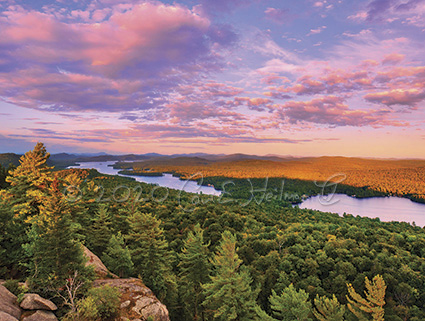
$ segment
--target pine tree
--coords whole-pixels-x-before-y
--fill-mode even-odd
[[[27,234],[30,229],[31,223],[31,219],[35,217],[39,214],[39,208],[45,196],[46,191],[52,180],[51,169],[53,168],[47,166],[46,162],[50,155],[46,151],[45,146],[41,143],[37,143],[34,150],[28,152],[20,158],[20,164],[17,168],[9,170],[9,176],[6,177],[6,181],[11,186],[6,190],[4,190],[1,197],[7,206],[7,210],[3,211],[3,215],[8,215],[9,219],[4,231],[6,246],[6,258],[10,267],[10,276],[14,277],[27,273],[26,268],[29,264],[30,259],[23,247],[30,242]]]
[[[127,246],[124,244],[124,239],[119,231],[118,234],[112,236],[108,244],[107,248],[102,257],[102,261],[107,267],[110,271],[116,274],[121,278],[130,276],[132,272],[133,268],[133,264],[130,252]]]
[[[164,300],[175,285],[175,281],[171,266],[172,259],[170,250],[168,248],[168,244],[164,237],[163,229],[160,226],[160,220],[156,219],[152,214],[136,212],[129,218],[130,228],[130,232],[127,238],[131,254],[135,268],[134,272],[141,276],[144,283],[153,290],[160,300]]]
[[[348,303],[347,305],[350,311],[361,321],[368,320],[367,315],[368,314],[372,315],[372,320],[377,321],[384,321],[384,311],[383,307],[385,304],[385,295],[386,287],[384,279],[380,275],[376,275],[371,282],[366,276],[365,280],[366,292],[365,290],[366,299],[356,292],[352,285],[353,284],[347,284],[349,296],[347,296]]]
[[[246,321],[251,321],[256,319],[256,315],[255,311],[256,305],[255,300],[256,294],[251,288],[252,280],[247,270],[239,267],[243,261],[239,259],[236,247],[236,237],[227,230],[222,235],[222,240],[220,244],[219,249],[211,261],[215,270],[215,275],[211,277],[211,282],[204,285],[205,297],[204,306],[213,313],[213,319],[219,321],[227,321],[231,320]]]
[[[75,233],[70,215],[70,211],[68,203],[59,189],[57,180],[55,180],[48,189],[48,193],[40,207],[40,214],[32,220],[31,239],[31,244],[26,248],[31,251],[32,257],[30,283],[31,287],[37,291],[56,290],[62,287],[66,283],[66,279],[77,271],[82,275],[86,275],[85,261],[83,256],[82,245],[76,240]]]
[[[315,307],[317,308],[313,310],[314,316],[320,321],[344,321],[345,306],[340,304],[334,294],[331,300],[324,296],[319,298],[318,294],[314,300]]]
[[[179,266],[180,270],[181,290],[185,308],[187,310],[191,320],[196,320],[203,319],[203,310],[202,303],[204,299],[202,284],[207,283],[210,279],[209,277],[211,269],[211,265],[208,259],[209,250],[208,249],[209,244],[204,244],[203,231],[198,223],[194,228],[194,231],[189,232],[183,246],[182,252],[180,255],[180,261]]]
[[[20,158],[20,165],[15,169],[10,171],[10,175],[5,180],[10,183],[10,187],[8,191],[11,195],[11,204],[15,213],[26,217],[36,215],[38,212],[38,208],[42,201],[44,192],[48,187],[52,180],[51,171],[52,167],[47,166],[46,163],[50,155],[46,150],[45,146],[41,143],[37,143],[34,150],[28,152]]]
[[[108,214],[108,206],[104,204],[100,204],[99,208],[93,221],[92,225],[89,230],[91,232],[87,234],[87,247],[95,254],[100,257],[106,249],[108,243],[111,238],[112,234],[110,227],[111,224],[109,215]]]
[[[262,310],[258,306],[256,309],[257,314],[261,320],[269,321],[282,320],[289,321],[293,320],[302,321],[311,321],[310,315],[311,311],[311,304],[308,300],[308,295],[305,291],[301,289],[298,292],[293,285],[294,284],[290,284],[289,287],[285,288],[280,296],[272,289],[272,294],[269,299],[273,315],[273,318],[269,316]]]

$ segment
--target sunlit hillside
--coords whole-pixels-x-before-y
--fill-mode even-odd
[[[425,200],[425,160],[383,160],[339,157],[320,157],[318,158],[305,158],[276,161],[251,159],[236,161],[210,161],[198,158],[180,159],[166,159],[138,162],[133,165],[121,163],[119,166],[123,168],[132,167],[136,173],[142,173],[147,171],[162,172],[171,172],[179,174],[186,178],[200,172],[205,177],[211,177],[220,176],[238,178],[282,177],[313,181],[341,180],[345,177],[342,183],[358,187],[367,187],[374,190],[395,195],[409,195]]]

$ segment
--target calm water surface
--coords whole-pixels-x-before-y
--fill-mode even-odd
[[[344,194],[335,194],[332,196],[313,196],[303,201],[299,206],[301,208],[319,210],[325,212],[331,212],[341,215],[345,213],[373,218],[379,217],[381,221],[402,221],[411,223],[415,222],[417,226],[425,226],[425,204],[421,204],[413,202],[408,199],[396,197],[378,197],[359,199],[348,196]],[[131,177],[138,181],[151,184],[157,184],[161,186],[193,193],[200,193],[219,196],[221,192],[216,190],[212,187],[199,185],[195,182],[182,180],[169,174],[164,174],[164,176],[131,176],[118,174],[119,170],[107,165],[113,165],[115,161],[107,162],[83,162],[78,166],[72,166],[69,168],[93,168],[104,174],[117,175],[127,177]]]
[[[157,184],[164,187],[180,190],[184,190],[185,192],[198,193],[202,192],[203,194],[214,195],[220,196],[221,192],[216,190],[212,187],[206,186],[200,186],[194,181],[181,180],[177,177],[173,177],[172,174],[164,174],[164,176],[144,176],[122,175],[117,173],[122,169],[114,169],[111,165],[115,164],[115,161],[109,161],[107,162],[85,162],[77,163],[81,166],[71,166],[68,168],[81,168],[90,169],[92,168],[103,174],[118,175],[125,177],[129,177],[133,178],[137,181],[146,183],[151,184]]]
[[[394,197],[376,197],[359,199],[348,196],[344,194],[335,194],[332,196],[313,196],[303,201],[299,206],[301,208],[311,209],[340,214],[341,215],[345,213],[373,218],[379,217],[381,221],[402,221],[411,223],[415,222],[416,226],[425,226],[425,204],[416,203],[406,198]]]

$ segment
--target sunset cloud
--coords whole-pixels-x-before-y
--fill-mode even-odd
[[[379,146],[392,145],[396,137],[401,147],[422,139],[425,128],[425,58],[423,46],[425,2],[416,0],[360,0],[356,3],[334,0],[285,3],[254,0],[190,0],[164,1],[157,0],[17,1],[0,1],[0,113],[2,124],[0,139],[27,146],[24,142],[45,141],[54,146],[69,146],[74,150],[107,150],[119,152],[138,152],[139,148],[173,150],[180,146],[192,149],[214,150],[219,153],[258,150],[267,153],[267,147],[285,154],[307,154],[300,148],[319,141],[322,147],[314,149],[317,154],[338,153],[357,138],[374,137]]]
[[[290,123],[308,122],[333,126],[363,126],[372,125],[374,126],[387,125],[391,123],[386,119],[389,112],[385,110],[353,110],[348,107],[343,98],[334,96],[328,96],[313,99],[309,101],[289,101],[282,105],[281,108],[280,114],[284,119],[288,119]],[[393,123],[395,126],[397,123]]]
[[[425,3],[421,0],[371,0],[365,5],[363,10],[354,15],[350,16],[351,19],[360,21],[390,23],[394,22],[400,22],[420,27],[425,26],[423,19],[425,15]]]
[[[234,38],[233,34],[224,35],[217,30],[226,30],[222,25],[212,28],[209,19],[201,16],[180,5],[173,6],[149,2],[135,5],[130,5],[124,10],[115,7],[109,16],[105,15],[103,21],[97,23],[89,22],[74,22],[62,21],[54,14],[26,10],[20,7],[15,7],[3,12],[0,21],[1,31],[0,46],[8,49],[0,51],[0,83],[4,84],[0,89],[0,95],[10,101],[23,106],[36,108],[41,105],[49,106],[54,110],[139,109],[151,108],[154,101],[160,100],[178,84],[197,77],[201,73],[220,68],[219,58],[214,54],[212,47],[215,42],[224,45],[231,42],[228,38]],[[159,91],[163,92],[160,98]]]
[[[371,102],[380,103],[388,106],[397,105],[403,105],[414,106],[425,99],[425,91],[416,89],[408,89],[404,90],[402,89],[395,89],[393,90],[367,94],[364,98]]]

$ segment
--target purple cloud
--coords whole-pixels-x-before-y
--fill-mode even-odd
[[[238,40],[230,25],[213,25],[209,19],[179,5],[174,6],[157,3],[128,4],[125,10],[114,7],[110,15],[105,16],[103,21],[95,23],[91,22],[70,21],[61,17],[58,12],[42,12],[27,10],[20,7],[12,7],[0,14],[0,27],[2,31],[0,58],[0,96],[12,103],[26,107],[56,110],[91,110],[126,111],[156,108],[167,101],[167,95],[179,85],[199,79],[202,75],[222,68],[221,58],[217,54],[217,45],[228,46]]]

